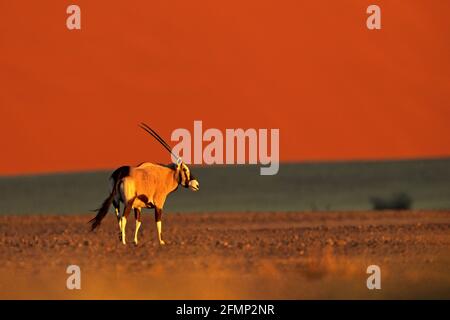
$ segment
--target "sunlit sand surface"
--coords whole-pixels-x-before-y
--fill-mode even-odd
[[[134,220],[130,220],[127,226],[127,245],[123,247],[118,238],[118,228],[113,214],[107,217],[97,232],[90,232],[88,222],[92,215],[62,216],[0,216],[0,298],[5,299],[284,299],[335,299],[450,298],[450,211],[423,212],[404,211],[389,212],[295,213],[225,213],[203,214],[166,214],[164,218],[164,237],[167,245],[161,248],[157,242],[153,216],[144,215],[138,247],[133,245]],[[81,267],[81,290],[68,290],[66,269],[71,263]],[[368,290],[366,268],[373,264],[381,267],[381,290]]]

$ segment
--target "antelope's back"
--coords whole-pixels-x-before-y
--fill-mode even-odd
[[[131,169],[130,174],[134,181],[137,193],[152,196],[156,193],[167,193],[174,189],[177,185],[177,184],[174,178],[175,171],[168,167],[156,164],[146,162]]]

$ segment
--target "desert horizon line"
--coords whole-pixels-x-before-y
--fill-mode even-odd
[[[377,159],[373,158],[353,159],[337,159],[297,160],[279,160],[279,166],[290,165],[296,165],[333,164],[374,163],[418,162],[423,161],[441,161],[450,160],[450,155],[444,155],[440,156],[408,157],[397,157]],[[112,171],[117,167],[98,167],[100,168],[73,169],[49,171],[38,171],[12,172],[13,173],[0,172],[0,179],[4,178],[25,177],[42,176],[80,174],[86,174],[98,172]],[[190,164],[190,167],[195,168],[210,168],[237,167],[252,167],[259,168],[260,164]],[[170,163],[170,161],[165,163],[161,162],[156,162],[154,163],[165,165]],[[136,165],[138,164],[127,163],[123,165]]]

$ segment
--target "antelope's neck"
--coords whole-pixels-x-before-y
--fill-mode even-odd
[[[173,190],[177,189],[181,182],[181,170],[175,170],[173,174],[174,185]]]

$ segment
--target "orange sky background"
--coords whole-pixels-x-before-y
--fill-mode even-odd
[[[136,126],[141,120],[149,123],[168,140],[174,128],[192,128],[194,120],[203,120],[203,128],[280,128],[280,156],[282,161],[416,158],[450,156],[450,1],[441,0],[427,1],[364,1],[360,0],[324,1],[205,0],[139,1],[28,1],[0,1],[0,175],[99,169],[145,161],[169,162],[169,155]],[[382,31],[369,31],[366,27],[366,7],[374,2],[382,8]],[[66,8],[71,3],[80,5],[82,12],[82,31],[69,31],[66,27]]]

